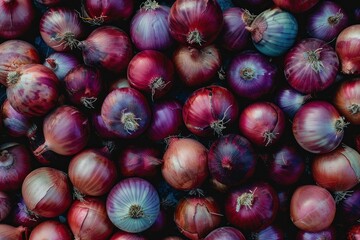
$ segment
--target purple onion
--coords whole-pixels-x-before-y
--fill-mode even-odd
[[[254,18],[249,11],[237,7],[233,7],[228,9],[223,12],[224,23],[221,35],[220,33],[221,39],[221,46],[226,49],[230,51],[239,51],[245,49],[247,45],[251,42],[250,33],[245,27],[250,25]]]
[[[162,100],[164,101],[155,102],[152,108],[153,117],[151,121],[150,125],[146,133],[149,139],[156,141],[163,140],[170,136],[175,135],[179,133],[181,127],[184,126],[182,115],[182,105],[176,100]]]
[[[227,81],[230,89],[238,95],[238,96],[248,98],[253,100],[258,99],[264,96],[269,93],[273,89],[277,75],[277,66],[270,62],[268,58],[261,54],[257,52],[251,51],[247,51],[237,54],[232,60],[228,69],[227,74]]]
[[[332,226],[330,226],[322,231],[316,232],[308,232],[300,230],[299,229],[298,233],[296,237],[296,240],[315,240],[322,239],[331,240],[335,240],[336,238],[336,231],[334,227]]]
[[[113,132],[107,128],[101,116],[101,112],[100,111],[96,111],[91,114],[91,123],[97,135],[98,135],[103,138],[108,139],[113,139],[117,137],[117,135]]]
[[[341,199],[338,203],[338,207],[337,212],[340,218],[347,223],[352,224],[358,223],[356,222],[360,220],[360,185],[358,184],[355,188],[350,191],[344,192],[340,192],[336,193],[336,197]]]
[[[210,232],[204,239],[205,240],[217,240],[221,239],[232,240],[246,240],[245,236],[237,229],[233,227],[219,227]]]
[[[299,92],[288,85],[287,86],[280,88],[279,88],[275,94],[275,102],[284,112],[288,117],[293,118],[298,110],[300,109],[302,105],[306,103],[310,98],[311,100],[311,95],[302,93]]]
[[[285,240],[285,235],[283,229],[276,225],[271,225],[266,228],[260,231],[256,232],[253,232],[249,235],[251,235],[251,239],[262,240]]]
[[[36,215],[29,211],[26,206],[22,197],[21,197],[14,206],[12,210],[11,211],[9,219],[11,225],[16,226],[22,226],[31,228],[34,227],[40,223],[43,219],[43,218],[38,215]]]
[[[154,0],[147,0],[141,4],[140,8],[134,16],[131,21],[130,26],[130,36],[133,43],[137,49],[142,50],[156,50],[161,51],[167,49],[173,45],[174,41],[170,34],[168,24],[168,17],[170,10],[170,8],[166,6],[160,5]]]
[[[332,40],[336,38],[343,29],[349,25],[349,19],[348,15],[340,5],[331,1],[323,1],[318,4],[311,12],[308,17],[307,23],[305,28],[310,36],[316,38],[323,40],[327,42]]]
[[[74,55],[70,53],[60,52],[54,52],[46,58],[43,64],[45,66],[51,69],[56,75],[60,81],[62,81],[68,72],[74,68],[82,62]]]

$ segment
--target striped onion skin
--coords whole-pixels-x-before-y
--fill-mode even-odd
[[[158,193],[151,183],[141,178],[133,177],[135,178],[127,178],[121,181],[114,186],[108,195],[106,202],[107,213],[112,223],[121,230],[131,233],[136,233],[141,232],[149,228],[154,223],[160,212],[160,202]]]
[[[293,14],[288,12],[284,11],[277,7],[271,8],[264,11],[257,16],[252,23],[247,29],[251,32],[251,36],[253,43],[257,50],[265,55],[273,57],[281,56],[291,48],[295,43],[298,32],[298,24],[296,19]]]

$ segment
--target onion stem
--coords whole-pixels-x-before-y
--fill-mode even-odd
[[[267,146],[272,143],[273,139],[275,139],[277,134],[279,133],[276,133],[267,131],[263,134],[264,138],[265,143],[266,142],[265,146]]]
[[[245,79],[246,80],[250,80],[254,79],[255,75],[255,71],[252,68],[246,67],[242,69],[241,68],[240,74],[241,78]]]
[[[320,53],[322,49],[323,48],[317,48],[319,49],[307,51],[304,55],[306,56],[303,56],[307,59],[310,64],[312,69],[317,73],[319,73],[323,68],[324,70],[324,66],[321,60],[320,59]]]
[[[146,10],[146,11],[151,10],[155,10],[160,7],[158,3],[159,2],[157,2],[153,0],[146,0],[145,2],[141,3],[140,8]]]
[[[19,72],[15,71],[11,72],[9,72],[7,76],[7,85],[10,86],[16,84],[18,82],[21,75]]]
[[[48,150],[48,147],[46,143],[44,143],[41,145],[33,152],[35,156],[38,156],[42,154]]]
[[[227,116],[227,112],[232,106],[231,104],[225,111],[223,116],[222,119],[220,119],[211,123],[210,126],[218,136],[221,136],[224,129],[226,129],[225,124],[226,124],[231,120],[229,119],[225,120]]]
[[[85,9],[85,8],[82,3],[81,9],[81,13],[77,12],[80,18],[81,19],[85,22],[90,24],[94,26],[102,25],[104,23],[105,19],[107,16],[101,14],[98,18],[98,16],[93,17],[93,18],[89,16]]]
[[[0,167],[10,168],[13,165],[14,161],[13,155],[8,152],[7,150],[3,150],[2,152],[1,150],[0,157]]]
[[[136,205],[131,205],[129,209],[129,213],[128,214],[130,218],[136,219],[143,218],[145,215],[143,209],[140,205],[134,204]]]
[[[156,90],[160,90],[164,89],[169,82],[167,83],[166,84],[162,77],[156,77],[149,85],[149,86],[151,89],[151,93],[152,101]]]
[[[59,45],[58,45],[54,47],[59,47],[64,45],[64,48],[70,47],[71,50],[75,48],[79,45],[79,41],[76,39],[75,38],[75,34],[73,33],[67,32],[62,35],[58,34],[53,38],[52,39],[53,41],[60,42]]]
[[[250,26],[252,22],[253,22],[257,15],[251,14],[249,10],[245,9],[243,14],[242,15],[242,19],[247,26]]]
[[[52,69],[52,70],[56,70],[58,67],[58,66],[53,58],[47,58],[45,61],[49,64]]]
[[[342,132],[347,125],[349,125],[349,122],[345,122],[345,118],[344,117],[340,117],[340,118],[336,120],[335,124],[335,128],[337,132]]]
[[[348,108],[348,109],[352,115],[354,115],[360,113],[360,105],[355,103],[351,104]]]
[[[124,126],[124,130],[128,132],[129,134],[134,131],[137,130],[140,125],[139,125],[138,121],[142,119],[140,118],[136,118],[135,114],[131,112],[124,112],[128,109],[123,109],[122,111],[121,122]]]
[[[80,101],[86,108],[93,109],[95,108],[93,104],[97,101],[97,98],[95,97],[82,97]]]
[[[246,208],[251,209],[254,199],[254,195],[257,189],[256,187],[253,192],[251,189],[248,193],[244,193],[240,195],[237,199],[236,212],[239,212],[241,207],[241,206],[245,206]]]
[[[200,47],[204,41],[199,31],[197,30],[199,29],[196,29],[192,31],[188,34],[187,38],[187,42],[190,44],[194,44],[194,43],[199,45]]]
[[[334,197],[336,204],[337,204],[346,199],[346,198],[351,196],[353,192],[354,191],[335,191],[334,193]]]
[[[82,202],[83,202],[86,200],[84,199],[86,195],[82,193],[76,188],[74,186],[73,191],[74,189],[73,198],[78,200]]]
[[[343,17],[344,16],[342,12],[341,13],[341,9],[339,9],[337,13],[333,16],[328,17],[328,23],[331,25],[335,25],[339,23],[339,22]]]

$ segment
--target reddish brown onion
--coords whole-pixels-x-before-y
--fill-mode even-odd
[[[42,239],[55,240],[59,239],[64,240],[72,240],[73,236],[68,226],[63,223],[53,220],[48,220],[46,221],[41,223],[34,228],[31,232],[30,237],[29,235],[29,240],[38,240]]]
[[[16,227],[10,225],[4,224],[0,224],[0,235],[1,239],[6,240],[22,240],[27,239],[28,231],[28,229],[22,226]]]

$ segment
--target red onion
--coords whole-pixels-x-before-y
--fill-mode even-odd
[[[12,107],[18,112],[30,117],[38,117],[43,116],[46,114],[58,104],[59,90],[59,81],[53,71],[46,67],[40,64],[28,64],[21,66],[14,71],[9,73],[7,81],[8,86],[6,90],[7,96]]]
[[[274,87],[277,76],[277,69],[276,65],[270,62],[268,58],[261,54],[257,52],[253,51],[247,51],[238,54],[232,59],[227,71],[226,78],[230,89],[238,95],[238,96],[248,98],[253,100],[263,97],[272,91]]]
[[[34,152],[35,155],[40,155],[46,151],[51,150],[57,153],[62,155],[69,156],[77,153],[83,149],[86,145],[90,134],[89,123],[87,117],[80,111],[75,107],[66,105],[62,105],[57,108],[45,117],[43,125],[43,130],[45,142],[37,148]]]
[[[312,170],[312,175],[315,181],[318,185],[327,189],[331,191],[346,191],[356,186],[360,181],[360,154],[354,149],[343,144],[343,145],[328,153],[316,155],[313,159],[311,168]]]
[[[163,156],[162,174],[167,183],[176,189],[181,190],[192,190],[197,188],[201,186],[208,176],[209,173],[207,161],[208,161],[207,152],[207,148],[198,141],[193,139],[187,138],[172,138]]]
[[[338,56],[340,60],[341,68],[342,73],[347,74],[360,74],[360,61],[359,57],[360,49],[360,24],[356,24],[347,27],[343,30],[340,33],[337,37],[336,42],[335,49]]]
[[[67,73],[64,79],[65,89],[67,92],[68,99],[74,104],[80,107],[81,106],[92,109],[96,106],[99,101],[97,101],[103,89],[103,82],[100,71],[96,68],[87,66],[82,64],[79,64]]]
[[[219,227],[223,216],[220,210],[218,203],[211,197],[190,197],[181,199],[177,205],[174,212],[174,221],[178,228],[181,233],[185,236],[190,239],[202,239],[207,236],[210,232]]]
[[[218,73],[220,69],[222,61],[220,51],[215,45],[206,46],[200,49],[190,47],[185,45],[181,45],[174,51],[172,59],[174,63],[175,68],[180,80],[188,87],[197,87],[202,86],[210,82]]]
[[[285,76],[289,84],[295,89],[303,93],[313,93],[325,90],[335,82],[339,66],[339,60],[334,49],[324,41],[316,38],[306,38],[298,42],[286,55],[284,61],[284,68]]]
[[[225,210],[226,218],[229,223],[240,229],[255,231],[259,231],[271,225],[274,221],[278,211],[279,205],[279,200],[276,192],[270,184],[263,182],[256,182],[245,184],[230,190],[225,201]]]
[[[154,0],[147,0],[142,3],[139,9],[136,14],[132,17],[130,25],[130,36],[135,47],[140,50],[155,50],[162,51],[167,49],[172,46],[174,41],[171,36],[169,31],[168,20],[170,9],[169,7],[160,4]]]
[[[31,153],[25,145],[17,143],[12,143],[8,142],[10,143],[5,143],[0,146],[0,187],[1,191],[11,191],[20,189],[23,182],[25,178],[30,172],[32,168],[31,163],[32,157]]]
[[[35,17],[35,12],[32,3],[32,1],[28,0],[2,0],[0,3],[0,12],[2,13],[0,16],[0,37],[7,39],[14,39],[26,34],[29,30]]]
[[[294,147],[295,145],[286,144],[280,147],[273,152],[271,156],[267,162],[266,170],[269,178],[276,183],[283,186],[288,186],[294,184],[298,182],[304,172],[305,168],[305,160],[304,158],[298,149]]]
[[[85,16],[81,19],[93,25],[100,25],[104,23],[109,23],[114,22],[120,20],[128,19],[133,13],[134,7],[134,0],[109,0],[105,2],[96,0],[85,0],[84,3]]]
[[[121,230],[131,233],[136,233],[144,231],[150,227],[158,217],[160,209],[160,203],[159,196],[154,186],[144,179],[133,177],[135,178],[126,178],[115,185],[108,195],[106,202],[106,206],[107,214],[114,225]]]
[[[182,117],[182,105],[179,101],[170,99],[159,101],[154,102],[152,106],[152,112],[153,116],[149,127],[146,132],[147,137],[151,140],[155,141],[159,141],[175,135],[179,133],[184,124]]]
[[[36,48],[31,44],[25,41],[19,40],[8,40],[0,44],[0,83],[7,87],[7,81],[8,73],[14,71],[22,65],[29,64],[33,64],[40,63],[40,57],[38,52]]]
[[[171,7],[168,20],[169,22],[169,28],[171,36],[178,42],[195,47],[203,47],[212,44],[222,29],[223,23],[223,17],[221,9],[216,0],[177,0]]]
[[[99,27],[92,31],[88,37],[84,40],[80,42],[78,46],[81,49],[84,62],[87,65],[103,68],[104,69],[116,73],[120,73],[126,69],[133,55],[131,42],[129,37],[124,31],[119,28],[112,26],[102,26],[104,27]]]
[[[158,51],[152,50],[145,50],[136,54],[131,60],[128,66],[127,71],[127,77],[130,85],[138,90],[151,95],[152,99],[161,97],[170,91],[174,81],[174,67],[172,61],[164,54]]]
[[[245,49],[249,45],[250,41],[250,35],[249,31],[247,31],[245,27],[250,25],[253,20],[254,20],[255,16],[250,13],[249,11],[239,7],[231,7],[223,12],[224,24],[222,30],[220,34],[220,38],[221,46],[225,49],[232,51],[240,51]]]
[[[114,139],[118,136],[116,134],[107,128],[101,116],[101,111],[95,111],[91,113],[91,125],[94,130],[95,130],[96,134],[103,138],[108,139]]]
[[[294,13],[301,13],[306,11],[314,7],[319,1],[320,0],[273,0],[274,3],[279,7]]]
[[[233,134],[229,134],[219,138],[212,143],[209,150],[208,155],[208,165],[211,176],[218,181],[228,186],[232,186],[237,185],[244,182],[248,179],[254,174],[256,165],[256,160],[255,153],[252,146],[249,141],[245,138],[239,135]]]
[[[257,232],[253,232],[249,235],[251,235],[251,239],[262,240],[285,240],[286,238],[283,228],[281,228],[277,225],[275,225],[273,224],[264,229]]]
[[[16,227],[10,225],[4,224],[0,224],[0,235],[1,239],[6,240],[22,240],[27,239],[28,231],[28,229],[22,226]]]
[[[360,200],[360,185],[358,184],[357,186],[349,191],[341,192],[336,192],[335,195],[336,195],[335,199],[337,202],[337,212],[336,212],[339,217],[340,220],[345,222],[346,223],[350,224],[354,224],[360,220],[360,205],[358,204]]]
[[[358,240],[360,237],[360,224],[356,224],[351,227],[350,228],[347,233],[347,240]]]
[[[1,114],[3,122],[3,125],[9,135],[13,137],[30,136],[32,132],[32,128],[34,125],[31,118],[27,116],[16,111],[11,105],[8,99],[5,99],[2,105],[1,110]]]
[[[68,224],[76,240],[77,239],[108,239],[113,231],[114,227],[110,221],[106,213],[106,206],[104,201],[99,198],[87,197],[83,201],[77,200],[74,201],[71,206],[67,213]]]
[[[8,217],[7,216],[10,214],[12,207],[12,202],[11,204],[12,199],[11,199],[10,195],[3,192],[0,192],[0,222],[1,222]]]
[[[73,236],[68,226],[64,224],[54,220],[48,220],[46,221],[41,223],[32,230],[30,235],[29,240],[37,240],[42,239],[55,240],[59,239],[64,240],[72,240]]]
[[[219,227],[210,232],[204,239],[205,240],[217,240],[221,239],[234,240],[246,240],[245,236],[237,229],[233,227]]]
[[[271,146],[277,143],[281,138],[284,132],[285,128],[285,116],[282,110],[276,105],[270,102],[261,101],[249,104],[240,114],[239,121],[239,128],[241,133],[249,140],[254,144],[258,146],[265,147]]]
[[[115,183],[117,179],[117,174],[116,167],[115,163],[111,160],[99,150],[95,149],[86,149],[75,155],[71,160],[68,169],[68,175],[70,180],[74,187],[75,193],[80,200],[82,199],[83,195],[96,196],[101,196],[109,192]]]
[[[76,47],[81,39],[84,35],[84,28],[78,14],[75,10],[68,8],[63,7],[59,8],[51,8],[46,11],[42,16],[39,23],[39,28],[41,36],[45,43],[50,47],[56,51],[68,51]]]
[[[290,207],[290,215],[291,219],[295,226],[302,230],[314,232],[323,230],[329,227],[332,223],[334,219],[336,209],[335,202],[331,194],[325,189],[321,187],[314,185],[302,185],[297,188],[293,194],[291,198]]]
[[[333,104],[344,117],[351,123],[356,125],[360,125],[360,78],[356,78],[348,80],[341,83],[339,87],[336,91],[334,97]]]
[[[72,200],[70,184],[69,180],[66,174],[59,170],[53,168],[47,167],[41,167],[34,170],[27,175],[23,182],[21,192],[25,203],[29,211],[41,216],[48,218],[54,217],[58,216],[66,211],[70,207]]]
[[[33,228],[38,225],[38,224],[44,220],[44,218],[28,210],[25,203],[24,202],[23,197],[20,197],[20,198],[13,207],[10,214],[9,219],[9,223],[10,223],[14,226],[21,226],[29,228]]]
[[[292,128],[293,134],[296,140],[301,147],[306,150],[313,153],[326,153],[331,151],[338,147],[343,138],[345,128],[347,124],[344,119],[338,112],[333,105],[323,100],[317,100],[315,101],[309,102],[302,106],[296,114],[293,120]]]
[[[328,240],[335,240],[336,238],[336,231],[334,227],[333,226],[329,226],[331,227],[325,229],[321,231],[315,232],[311,232],[307,231],[299,230],[296,236],[296,240],[317,240],[321,239]]]
[[[150,180],[157,176],[160,172],[160,168],[162,164],[161,154],[159,150],[149,144],[134,144],[125,146],[121,149],[119,154],[117,158],[117,163],[119,167],[120,173],[122,177],[138,177]]]
[[[312,12],[308,15],[306,26],[306,30],[309,35],[314,38],[320,39],[327,42],[334,40],[343,29],[348,26],[349,20],[348,13],[338,4],[334,2],[330,1],[323,1],[314,7]]]
[[[203,87],[198,89],[191,94],[187,99],[183,107],[183,119],[186,127],[193,133],[199,136],[221,135],[227,131],[227,127],[231,127],[237,121],[239,113],[239,109],[237,101],[233,94],[227,89],[221,86],[211,85],[213,86]]]
[[[128,233],[124,231],[119,231],[115,233],[114,233],[110,239],[108,240],[147,240],[147,238],[138,234],[132,233]]]
[[[82,62],[72,53],[59,52],[55,52],[51,54],[45,59],[45,60],[43,64],[44,65],[52,70],[56,75],[60,81],[62,81],[68,72],[74,68]]]
[[[128,87],[130,88],[124,88],[116,89],[112,91],[108,94],[103,102],[101,109],[101,116],[107,128],[121,138],[135,138],[142,134],[148,127],[150,123],[151,117],[151,110],[149,106],[146,98],[138,90]]]

